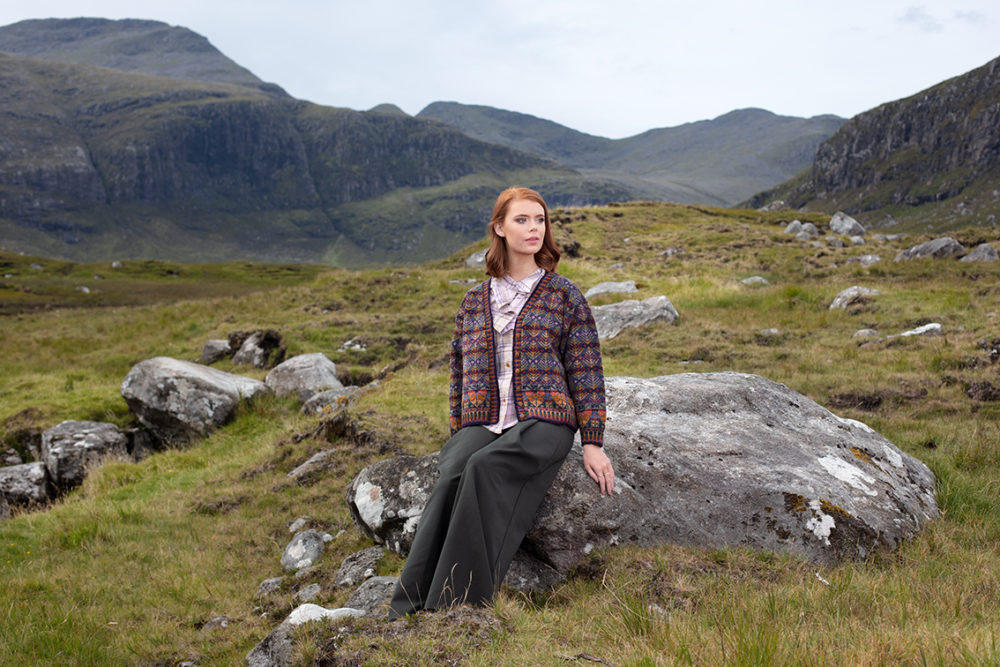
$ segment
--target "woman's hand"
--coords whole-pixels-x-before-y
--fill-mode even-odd
[[[602,448],[596,445],[588,444],[583,446],[583,461],[585,469],[592,479],[599,484],[602,495],[609,495],[613,492],[614,484],[614,472],[612,464]]]

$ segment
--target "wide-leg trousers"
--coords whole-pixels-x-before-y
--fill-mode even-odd
[[[464,427],[448,440],[439,454],[440,477],[423,510],[411,549],[394,592],[388,618],[396,618],[421,609],[437,609],[461,603],[483,605],[491,601],[498,589],[522,540],[531,526],[538,508],[572,446],[574,431],[568,427],[535,420],[520,422],[498,435],[480,426]]]

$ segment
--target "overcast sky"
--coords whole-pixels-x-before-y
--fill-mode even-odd
[[[1000,56],[1000,4],[995,0],[693,0],[325,0],[30,0],[1,0],[0,26],[31,18],[87,16],[154,19],[192,29],[262,79],[279,84],[294,96],[326,105],[365,109],[387,101],[414,115],[432,101],[447,100],[505,108],[545,118],[588,133],[615,138],[714,117],[738,108],[761,107],[782,115],[807,116],[830,113],[848,117],[968,71]]]

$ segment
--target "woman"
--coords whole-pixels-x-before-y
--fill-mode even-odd
[[[509,188],[498,196],[488,230],[491,241],[485,260],[489,279],[467,293],[458,312],[451,352],[450,419],[451,437],[439,454],[440,477],[422,513],[415,538],[392,599],[389,617],[394,618],[422,609],[435,609],[461,603],[486,605],[495,594],[541,502],[572,445],[575,430],[581,433],[584,467],[604,495],[613,492],[613,468],[602,448],[605,417],[605,393],[598,335],[589,306],[576,286],[555,272],[560,254],[553,240],[547,208],[540,194],[527,188]]]

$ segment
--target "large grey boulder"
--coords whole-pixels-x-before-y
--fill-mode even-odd
[[[355,523],[364,534],[399,554],[405,554],[409,551],[420,515],[438,478],[437,454],[423,457],[401,456],[383,460],[363,469],[346,489],[346,496],[349,510]]]
[[[87,475],[89,469],[109,459],[131,462],[133,460],[128,451],[126,436],[114,424],[89,421],[65,421],[43,432],[41,453],[52,484],[62,492],[79,485]]]
[[[969,262],[976,261],[991,262],[998,261],[1000,257],[995,249],[987,243],[981,243],[970,252],[958,261]]]
[[[867,230],[855,219],[843,212],[837,211],[831,218],[829,225],[832,233],[848,236],[864,236]]]
[[[637,291],[635,280],[629,280],[627,281],[615,282],[611,281],[599,283],[587,290],[584,295],[586,299],[603,294],[614,293],[633,293]]]
[[[36,505],[45,503],[51,498],[51,489],[49,482],[48,473],[44,462],[37,461],[13,466],[0,467],[0,493],[13,505]]]
[[[941,237],[909,248],[898,253],[894,260],[896,262],[921,258],[926,258],[941,259],[961,256],[965,254],[966,250],[964,246],[954,239],[950,237]]]
[[[615,494],[603,498],[583,469],[581,448],[575,445],[543,502],[522,549],[562,576],[579,564],[592,549],[615,544],[679,544],[713,548],[743,546],[792,553],[817,563],[832,563],[895,548],[938,515],[932,472],[863,423],[840,417],[785,386],[759,376],[736,373],[688,373],[647,379],[607,377],[608,417],[605,444],[617,470]],[[392,488],[381,490],[383,508],[391,505]],[[373,524],[387,525],[385,515]]]
[[[336,374],[336,365],[322,353],[309,353],[295,356],[283,362],[271,370],[265,377],[265,384],[278,396],[295,395],[305,401],[315,393],[327,390],[342,390],[343,386]]]
[[[241,401],[249,401],[270,391],[264,383],[190,362],[164,357],[157,357],[136,364],[122,382],[121,394],[136,417],[161,440],[168,443],[183,443],[207,435],[230,419]]]
[[[672,324],[679,316],[677,310],[666,296],[657,296],[641,300],[629,300],[602,306],[596,306],[591,309],[594,317],[600,339],[612,339],[627,328],[637,327],[660,321]]]

